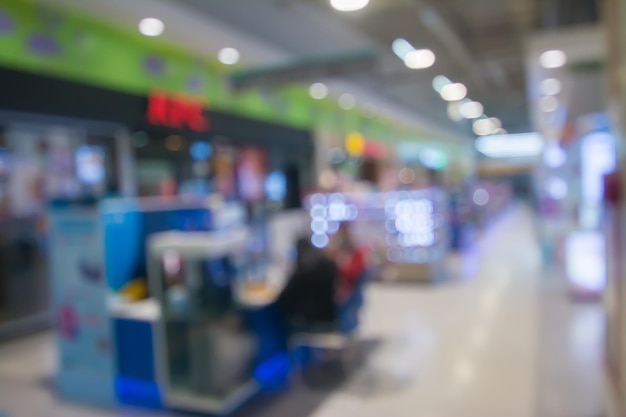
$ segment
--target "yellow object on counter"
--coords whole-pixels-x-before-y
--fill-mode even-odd
[[[120,291],[120,295],[127,301],[137,301],[145,299],[148,297],[148,289],[147,284],[145,278],[141,277],[132,280],[125,285]]]

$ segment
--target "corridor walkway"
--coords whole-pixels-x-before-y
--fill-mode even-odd
[[[241,416],[270,417],[603,417],[600,379],[602,340],[602,316],[600,306],[592,304],[573,304],[568,300],[562,279],[556,274],[542,272],[533,216],[529,209],[519,206],[505,215],[482,237],[472,253],[464,257],[448,281],[434,286],[372,284],[368,291],[362,338],[376,345],[366,363],[342,389],[331,393],[294,389],[253,405],[244,411]],[[50,335],[45,334],[0,347],[0,410],[7,410],[10,417],[155,416],[153,412],[126,409],[114,411],[93,410],[61,403],[53,397],[44,381],[52,373],[54,362]]]

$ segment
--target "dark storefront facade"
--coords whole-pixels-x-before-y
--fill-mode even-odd
[[[0,77],[3,81],[3,92],[0,96],[0,340],[44,328],[48,325],[48,301],[50,297],[47,275],[46,209],[50,199],[89,196],[100,198],[111,196],[156,196],[219,193],[226,198],[244,201],[252,213],[260,214],[299,206],[301,195],[311,187],[314,154],[311,134],[305,131],[252,120],[211,110],[188,97],[156,90],[148,97],[128,94],[69,81],[0,68]]]

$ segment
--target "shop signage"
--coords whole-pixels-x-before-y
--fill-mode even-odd
[[[209,126],[209,122],[207,117],[204,113],[204,100],[192,97],[182,94],[172,94],[159,90],[153,90],[148,97],[147,119],[150,124],[182,129],[186,127],[197,132],[203,132],[208,130]]]
[[[56,338],[57,354],[56,390],[65,399],[96,405],[110,407],[116,402],[113,382],[115,373],[114,342],[107,302],[109,290],[104,267],[103,239],[100,223],[100,213],[95,205],[78,203],[52,208],[49,213],[50,273],[52,285],[52,314]]]

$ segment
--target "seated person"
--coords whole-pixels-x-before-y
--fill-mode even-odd
[[[327,250],[328,254],[336,261],[338,272],[337,301],[340,304],[344,303],[352,295],[357,281],[366,270],[366,258],[365,251],[354,244],[352,240],[349,232],[347,223],[341,223],[339,228],[336,234],[332,236]]]
[[[295,269],[289,281],[277,301],[278,306],[291,326],[297,328],[306,328],[307,330],[332,327],[336,319],[336,310],[335,299],[337,275],[337,268],[334,262],[327,257],[324,252],[314,247],[308,238],[300,238],[297,243],[297,256]]]

